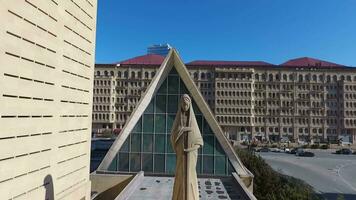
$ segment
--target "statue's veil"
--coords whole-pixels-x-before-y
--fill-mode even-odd
[[[180,131],[184,126],[182,122],[182,112],[183,112],[181,107],[183,103],[184,98],[189,98],[190,100],[188,120],[189,120],[189,124],[192,130],[190,134],[188,134],[190,144],[188,144],[189,147],[193,147],[195,145],[203,145],[203,141],[199,127],[195,116],[192,104],[192,102],[189,96],[185,94],[180,99],[178,111],[171,130],[171,141],[173,145],[174,146],[175,146],[175,142],[179,139],[180,135],[178,135]]]

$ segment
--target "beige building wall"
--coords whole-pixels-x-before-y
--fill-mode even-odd
[[[337,143],[340,138],[349,137],[349,142],[356,143],[356,114],[356,82],[355,69],[350,67],[332,68],[311,68],[295,67],[291,68],[268,66],[188,66],[189,73],[204,98],[214,113],[216,119],[229,139],[240,141],[255,138],[261,141],[290,141],[295,143],[312,142],[326,142]],[[140,76],[138,80],[130,78],[132,71],[140,69],[143,75],[148,71],[155,71],[160,66],[130,65],[103,65],[96,65],[94,94],[93,131],[99,133],[106,129],[111,129],[117,127],[121,128],[135,107],[132,101],[133,84],[145,88],[140,82],[146,78]],[[106,95],[111,95],[106,98],[117,102],[109,113],[109,107],[105,107],[105,98],[100,98]],[[140,100],[140,95],[134,97],[136,102]],[[124,72],[131,72],[124,76]],[[148,76],[147,83],[151,80]]]
[[[0,199],[90,199],[90,182],[89,177],[92,99],[97,0],[0,0],[0,103]]]

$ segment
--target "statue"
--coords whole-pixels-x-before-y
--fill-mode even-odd
[[[172,200],[199,200],[198,180],[197,179],[196,166],[198,155],[198,149],[203,145],[203,141],[195,116],[192,105],[191,98],[185,93],[181,98],[180,104],[178,110],[176,117],[174,121],[171,133],[171,142],[174,150],[176,154],[176,166],[175,177]]]

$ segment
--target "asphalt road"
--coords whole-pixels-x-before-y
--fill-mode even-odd
[[[278,172],[295,177],[303,180],[315,188],[315,190],[320,193],[329,200],[336,199],[338,194],[342,194],[347,199],[356,199],[356,155],[337,155],[330,152],[318,150],[314,150],[315,157],[298,157],[292,154],[267,152],[269,153],[259,153],[266,161],[269,164]]]

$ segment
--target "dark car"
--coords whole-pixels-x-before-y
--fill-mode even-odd
[[[349,155],[352,154],[352,150],[350,149],[344,148],[339,150],[338,150],[334,153],[339,154]]]
[[[305,151],[301,148],[299,148],[296,152],[295,156],[296,154],[296,156],[305,157],[314,157],[315,155],[315,154],[311,152]]]
[[[313,157],[316,155],[312,152],[306,152],[308,151],[304,152],[303,156],[302,154],[301,156],[306,157]]]
[[[259,152],[269,152],[270,151],[269,148],[265,147],[262,148],[257,150]]]
[[[292,154],[296,154],[296,153],[298,149],[299,148],[295,148],[291,149],[289,153]]]

